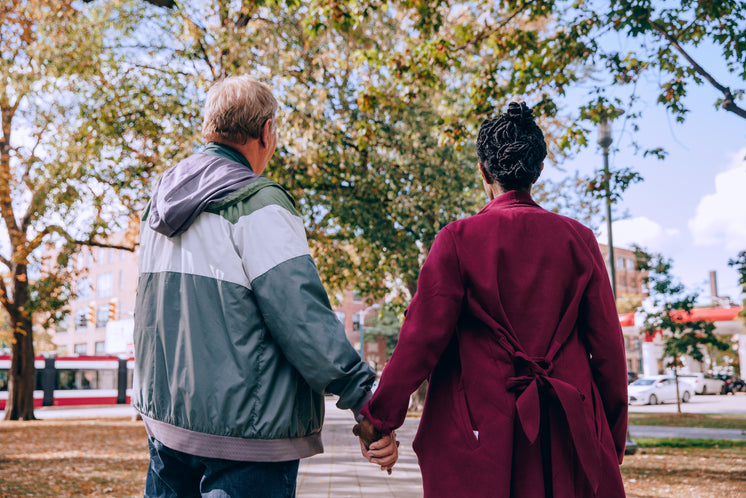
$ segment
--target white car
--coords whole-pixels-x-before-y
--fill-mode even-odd
[[[663,376],[646,377],[642,377],[637,380],[628,386],[628,392],[629,404],[646,404],[655,405],[659,403],[670,402],[676,402],[676,384],[673,376],[661,375]],[[679,378],[679,394],[682,402],[688,402],[693,395],[693,386]]]
[[[694,391],[697,394],[719,394],[724,392],[724,382],[710,374],[698,373],[687,373],[685,374],[678,374],[680,379],[688,382],[693,385]]]

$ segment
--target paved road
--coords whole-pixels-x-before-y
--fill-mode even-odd
[[[629,431],[632,438],[640,437],[659,438],[677,438],[700,439],[722,439],[729,440],[746,441],[746,430],[736,429],[719,429],[688,427],[673,427],[634,425],[636,426],[629,426]]]
[[[687,403],[682,403],[682,412],[689,413],[728,414],[746,414],[746,393],[738,393],[734,395],[696,395]],[[674,413],[678,410],[676,403],[667,403],[658,405],[631,405],[628,411],[639,413]]]

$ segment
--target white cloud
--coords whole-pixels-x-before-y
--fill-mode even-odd
[[[731,252],[746,249],[746,148],[742,148],[733,157],[728,169],[716,175],[715,180],[715,193],[706,195],[699,201],[695,215],[688,223],[694,244],[705,246],[720,246]]]
[[[664,253],[669,253],[679,242],[680,230],[672,228],[665,228],[656,222],[646,217],[636,217],[612,222],[614,247],[628,248],[637,245],[648,251]],[[601,227],[598,241],[603,244],[607,243],[607,236],[606,225]]]

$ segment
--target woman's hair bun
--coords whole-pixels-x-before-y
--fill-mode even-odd
[[[516,102],[510,102],[505,113],[507,119],[512,122],[516,124],[520,124],[525,121],[533,118],[532,110],[523,102],[520,103]]]
[[[527,189],[538,179],[542,169],[542,163],[547,153],[546,144],[541,130],[534,121],[532,110],[523,102],[510,102],[506,111],[495,118],[485,120],[480,127],[477,139],[477,155],[488,182],[496,181],[506,190]]]

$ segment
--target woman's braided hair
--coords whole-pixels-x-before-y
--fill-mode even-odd
[[[547,154],[546,145],[542,131],[534,121],[532,110],[524,103],[510,102],[507,111],[495,118],[485,120],[480,127],[477,140],[477,155],[489,183],[497,181],[504,190],[526,190],[539,178],[542,163]]]

